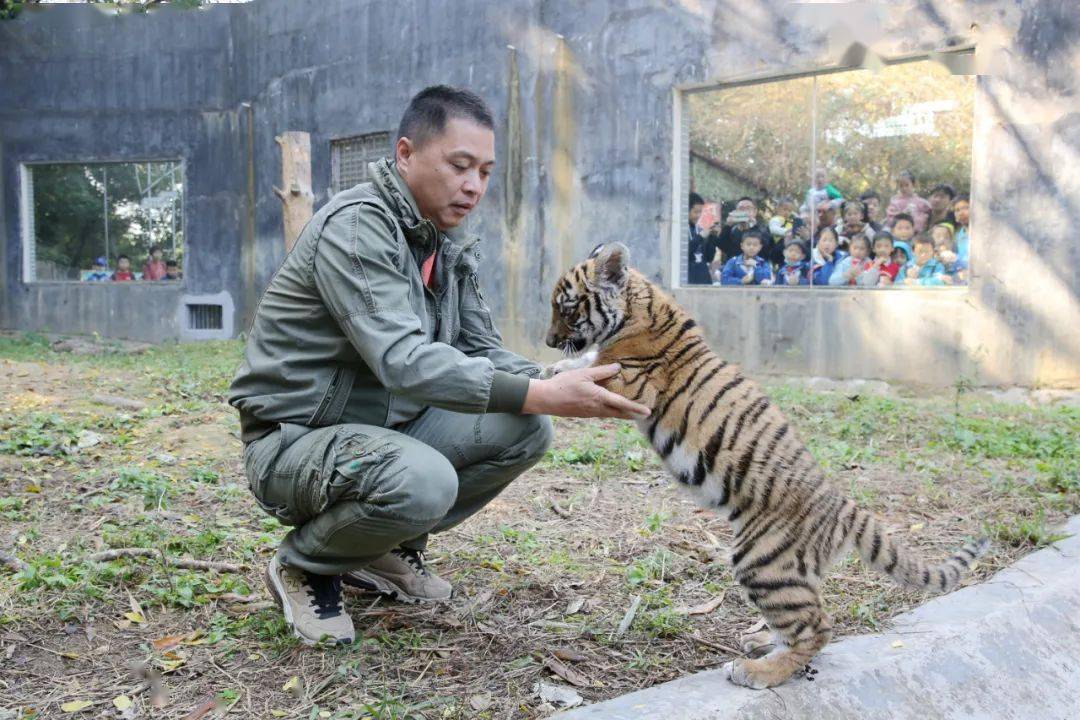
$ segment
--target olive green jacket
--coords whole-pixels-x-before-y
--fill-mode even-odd
[[[253,318],[242,364],[229,390],[229,402],[240,411],[242,438],[247,443],[288,422],[317,428],[347,422],[391,427],[414,418],[428,405],[466,413],[521,412],[530,379],[541,372],[536,364],[504,349],[477,282],[478,238],[455,231],[440,234],[431,222],[420,218],[415,202],[392,161],[385,159],[369,165],[374,180],[337,194],[310,219],[263,295]],[[437,245],[435,289],[427,289],[421,280],[420,265]]]

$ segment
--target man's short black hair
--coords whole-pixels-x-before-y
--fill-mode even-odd
[[[444,131],[447,123],[452,117],[471,120],[484,127],[494,130],[494,120],[490,110],[481,97],[471,91],[444,85],[437,85],[424,88],[412,98],[403,115],[398,129],[397,138],[408,137],[417,148]]]
[[[913,216],[907,213],[899,213],[894,216],[893,223],[894,228],[897,221],[906,220],[914,226],[915,222]]]
[[[960,202],[966,202],[970,204],[970,199],[968,195],[964,194],[960,194],[952,200],[953,204]]]
[[[932,188],[929,194],[932,195],[938,192],[944,193],[948,195],[951,201],[956,198],[957,193],[956,189],[950,183],[939,183]]]
[[[694,207],[698,205],[704,205],[704,201],[703,197],[695,192],[691,192],[689,195],[689,202],[688,209],[692,209]]]

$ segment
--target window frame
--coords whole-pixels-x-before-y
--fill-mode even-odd
[[[688,209],[686,199],[690,191],[689,97],[692,95],[750,85],[758,85],[807,77],[820,76],[867,69],[859,64],[835,64],[805,66],[782,72],[772,71],[745,73],[706,82],[677,84],[673,87],[672,108],[672,224],[668,251],[662,253],[669,265],[668,277],[671,289],[703,291],[712,290],[726,292],[764,292],[797,289],[783,286],[730,286],[692,285],[684,281],[688,271],[687,243]],[[937,50],[928,50],[879,58],[885,67],[923,61],[934,61],[945,55],[970,55],[975,59],[977,48],[975,41],[965,40]],[[972,73],[975,80],[972,131],[973,135],[969,203],[974,209],[978,192],[976,165],[975,123],[978,113],[979,74]],[[973,274],[964,286],[921,286],[917,290],[967,295],[972,286]],[[853,288],[816,285],[802,287],[819,292],[850,294]],[[912,288],[889,286],[868,288],[854,288],[858,291],[909,292]],[[969,258],[969,274],[974,265]]]
[[[366,140],[385,135],[387,141],[385,149],[388,153],[392,148],[393,134],[391,130],[379,130],[331,138],[329,142],[330,148],[330,180],[328,186],[328,196],[331,197],[342,191],[354,186],[355,184],[344,187],[339,187],[341,167],[340,148],[347,143]],[[360,181],[367,182],[370,178]],[[385,154],[378,157],[386,157]]]
[[[179,164],[184,188],[180,202],[180,221],[179,228],[183,239],[181,246],[185,259],[188,253],[187,223],[188,211],[188,162],[185,156],[179,154],[170,157],[156,156],[131,158],[26,160],[18,162],[19,186],[19,218],[22,283],[27,286],[45,285],[82,286],[128,286],[174,288],[186,286],[187,273],[182,269],[183,275],[178,281],[146,281],[140,280],[122,283],[89,282],[82,280],[42,280],[36,278],[36,242],[33,187],[33,167],[60,165],[116,165],[172,162]]]

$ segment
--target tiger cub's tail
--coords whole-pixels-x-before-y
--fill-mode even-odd
[[[881,522],[871,512],[858,508],[852,525],[854,546],[863,560],[871,567],[888,575],[901,585],[912,589],[943,592],[954,588],[989,547],[989,539],[983,538],[966,544],[943,562],[936,564],[929,564],[915,552],[890,535]]]

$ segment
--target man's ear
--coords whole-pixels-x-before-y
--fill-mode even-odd
[[[408,171],[411,158],[416,149],[411,140],[406,137],[400,137],[395,144],[395,158],[399,172],[403,177]]]
[[[621,290],[626,284],[628,277],[629,249],[621,243],[613,242],[601,247],[595,258],[597,282],[602,289],[613,290]]]

